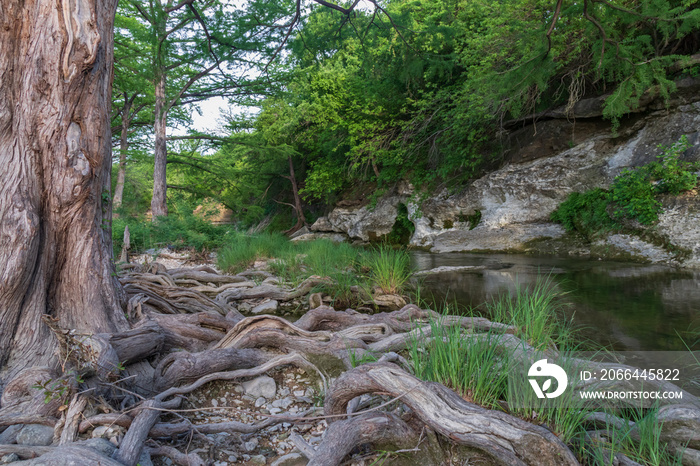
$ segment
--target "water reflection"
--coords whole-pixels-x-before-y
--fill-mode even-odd
[[[570,303],[575,322],[585,328],[583,335],[616,351],[643,351],[686,350],[679,334],[696,350],[700,349],[700,344],[694,344],[696,339],[688,330],[695,329],[700,335],[700,272],[673,269],[668,267],[612,262],[518,255],[458,254],[432,254],[425,252],[412,252],[412,263],[416,270],[426,270],[447,266],[481,266],[476,269],[430,275],[420,278],[422,297],[432,296],[431,301],[438,304],[446,302],[475,307],[503,293],[513,293],[518,285],[530,285],[535,283],[539,275],[548,274],[560,289],[568,292],[567,299]]]

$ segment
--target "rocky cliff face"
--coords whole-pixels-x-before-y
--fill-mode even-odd
[[[556,110],[539,115],[539,121],[523,120],[511,123],[507,161],[503,167],[475,181],[458,193],[441,192],[432,194],[418,206],[412,185],[403,184],[382,197],[373,209],[368,206],[337,208],[313,226],[311,230],[343,233],[356,240],[371,241],[391,232],[400,202],[406,204],[416,230],[409,244],[438,252],[472,251],[509,252],[534,252],[632,258],[658,262],[678,261],[678,253],[674,258],[664,249],[624,235],[613,235],[601,244],[587,245],[549,221],[550,214],[572,192],[580,192],[597,187],[606,188],[624,168],[640,166],[654,160],[659,153],[658,146],[672,144],[685,134],[693,146],[682,156],[687,160],[700,160],[700,82],[692,80],[678,82],[679,89],[668,106],[649,97],[636,113],[623,120],[617,132],[613,133],[610,123],[601,119],[601,98],[580,102],[575,114],[567,116]],[[696,193],[690,193],[681,200],[667,199],[656,230],[657,236],[666,238],[667,246],[683,250],[680,260],[684,266],[700,267],[700,202]]]

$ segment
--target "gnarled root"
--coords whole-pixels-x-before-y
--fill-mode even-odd
[[[419,443],[419,435],[400,418],[394,414],[386,413],[368,413],[346,420],[338,421],[330,425],[326,432],[322,442],[309,458],[308,466],[335,466],[340,464],[345,456],[358,446],[365,444],[370,444],[376,449],[412,449]]]
[[[338,378],[326,396],[324,412],[328,415],[344,414],[348,404],[352,399],[363,394],[379,392],[398,398],[412,410],[419,419],[437,432],[458,443],[484,452],[501,464],[518,465],[578,465],[577,460],[568,448],[550,431],[504,413],[485,409],[464,400],[453,391],[440,384],[421,381],[394,365],[386,363],[375,363],[361,366],[345,373]]]
[[[158,324],[163,330],[165,339],[164,344],[164,349],[181,348],[190,351],[200,351],[206,349],[214,342],[218,342],[234,326],[234,322],[217,313],[209,312],[200,312],[193,314],[182,314],[168,315],[148,312],[147,316]]]
[[[175,352],[168,355],[159,363],[154,375],[154,387],[157,392],[179,385],[184,381],[192,381],[210,373],[236,369],[245,369],[257,366],[269,360],[270,356],[262,351],[254,349],[245,349],[227,348],[210,350],[197,353],[181,352]]]
[[[195,453],[185,454],[170,446],[159,446],[161,447],[147,449],[151,456],[164,456],[171,459],[177,466],[206,466],[206,463]]]

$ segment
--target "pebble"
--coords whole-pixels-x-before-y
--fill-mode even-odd
[[[301,397],[305,395],[305,391],[303,390],[295,390],[294,392],[294,396],[297,397]]]
[[[275,415],[281,413],[283,410],[280,408],[274,407],[269,409],[270,414]]]
[[[268,462],[267,461],[264,455],[257,455],[252,457],[250,459],[251,463],[264,465]]]
[[[253,451],[257,447],[259,442],[257,438],[258,437],[254,437],[249,441],[244,443],[244,447],[246,451]]]
[[[16,462],[20,460],[20,457],[15,453],[10,453],[12,454],[5,455],[0,458],[0,463],[5,464]]]
[[[263,397],[259,397],[259,398],[255,400],[255,407],[259,407],[264,406],[267,400]]]
[[[292,398],[287,397],[286,398],[280,399],[273,401],[272,406],[278,408],[287,409],[293,402]]]

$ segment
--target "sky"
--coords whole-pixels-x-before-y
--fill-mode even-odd
[[[221,110],[228,108],[228,104],[227,99],[219,97],[215,97],[199,103],[202,115],[198,115],[197,111],[193,112],[193,128],[197,131],[209,133],[221,134],[220,127],[222,126],[221,115]],[[181,128],[183,134],[187,134],[185,128]]]

